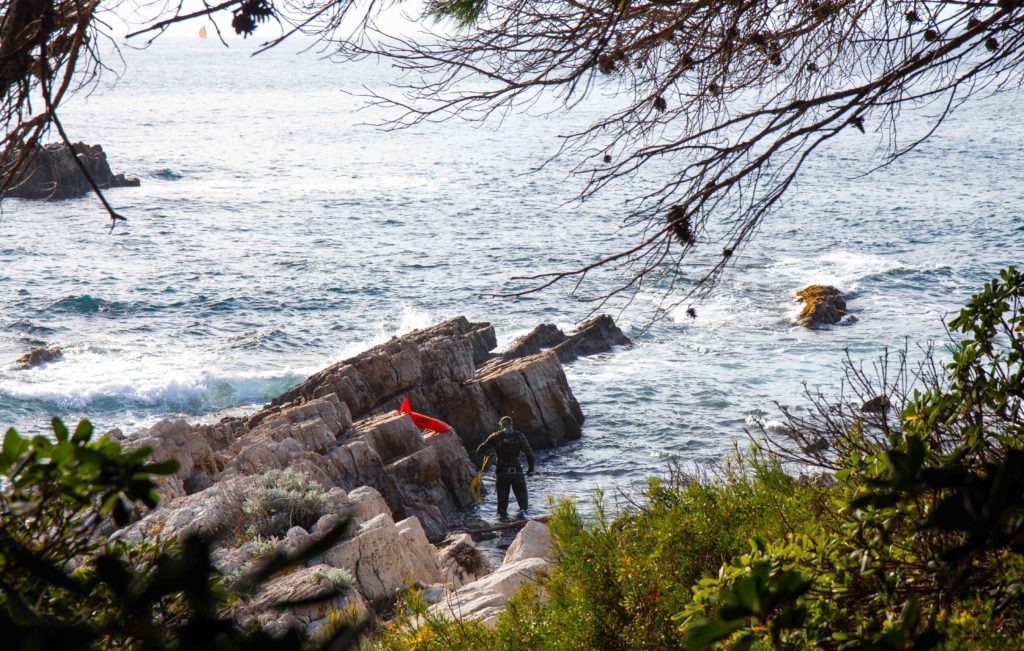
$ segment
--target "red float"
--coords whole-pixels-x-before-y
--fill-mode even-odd
[[[405,397],[400,408],[398,409],[398,413],[408,414],[414,424],[422,430],[428,430],[440,433],[448,432],[451,429],[449,425],[437,419],[415,412],[411,410],[409,398]]]

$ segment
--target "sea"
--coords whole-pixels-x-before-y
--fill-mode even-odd
[[[397,130],[380,128],[394,114],[366,103],[365,94],[396,94],[401,73],[386,61],[336,62],[308,43],[289,43],[253,57],[255,42],[236,40],[230,46],[189,34],[161,38],[144,50],[124,45],[97,85],[67,101],[61,118],[73,139],[103,145],[114,171],[138,175],[142,187],[108,190],[107,197],[127,221],[112,230],[95,196],[55,202],[3,201],[0,225],[0,425],[45,434],[51,417],[91,419],[100,430],[136,431],[169,416],[199,420],[252,410],[310,374],[388,338],[457,315],[493,323],[503,345],[544,321],[569,329],[596,309],[595,299],[629,279],[624,269],[594,273],[575,291],[571,282],[513,299],[502,295],[532,286],[518,277],[575,268],[631,245],[637,234],[621,225],[633,199],[679,161],[665,161],[585,202],[575,201],[585,182],[571,173],[585,155],[571,152],[553,160],[566,135],[586,126],[622,101],[614,86],[602,87],[570,111],[550,97],[478,124],[456,118]],[[541,454],[531,487],[535,512],[546,510],[546,496],[591,502],[597,491],[630,493],[645,477],[666,473],[671,465],[714,467],[746,445],[758,424],[778,424],[778,405],[807,406],[804,392],[838,393],[845,356],[868,367],[886,352],[935,342],[946,356],[945,322],[1003,266],[1024,263],[1024,107],[1015,93],[966,102],[926,143],[874,173],[886,136],[873,130],[845,133],[811,159],[799,180],[711,292],[650,323],[671,278],[655,279],[632,298],[604,306],[635,344],[568,364],[566,374],[586,416],[582,439]],[[856,323],[813,329],[797,327],[795,291],[812,283],[835,284],[845,295]],[[42,368],[16,371],[9,363],[39,345],[59,345],[65,358]],[[925,106],[901,115],[899,137],[908,139],[928,128],[939,107]],[[684,287],[701,271],[696,265],[678,270]]]

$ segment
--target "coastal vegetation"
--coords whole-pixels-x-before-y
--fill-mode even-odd
[[[739,649],[1015,649],[1024,644],[1024,340],[1024,275],[1011,267],[991,282],[949,323],[951,360],[945,363],[929,348],[919,365],[902,358],[892,367],[884,363],[873,377],[851,362],[848,368],[850,394],[835,402],[816,397],[808,414],[785,413],[785,425],[756,437],[752,450],[739,453],[717,472],[674,472],[666,479],[650,479],[644,492],[619,513],[610,514],[599,496],[594,518],[584,518],[572,503],[560,502],[549,523],[558,547],[558,559],[540,587],[513,598],[494,628],[432,617],[412,595],[407,617],[387,629],[379,645],[385,649],[699,649],[708,647]]]
[[[715,468],[676,467],[636,492],[597,495],[591,508],[569,501],[554,502],[550,522],[555,558],[533,557],[547,571],[504,604],[495,624],[445,615],[439,599],[451,597],[435,547],[469,505],[472,470],[466,446],[510,410],[545,447],[581,437],[583,417],[560,363],[630,340],[603,335],[598,344],[541,325],[501,355],[491,326],[457,319],[340,362],[292,388],[258,413],[206,425],[164,421],[137,438],[154,447],[132,447],[81,422],[73,431],[56,418],[47,436],[4,435],[0,455],[0,631],[18,649],[426,649],[960,649],[1024,647],[1024,314],[1024,274],[1010,267],[985,286],[948,325],[949,345],[906,350],[867,368],[850,358],[841,396],[815,396],[752,434],[751,443]],[[176,23],[228,17],[231,30],[247,38],[268,22],[284,28],[264,49],[304,32],[341,60],[383,55],[407,73],[408,86],[368,98],[379,109],[396,111],[384,126],[397,129],[455,116],[478,122],[553,96],[569,110],[598,88],[615,91],[603,114],[562,141],[585,200],[621,182],[637,182],[621,220],[636,242],[566,271],[533,275],[511,293],[517,297],[611,264],[621,278],[603,300],[659,280],[654,318],[667,315],[716,282],[802,174],[808,161],[835,141],[877,134],[882,167],[919,146],[964,102],[988,92],[1019,89],[1024,2],[943,0],[698,0],[694,2],[463,0],[429,2],[421,19],[438,30],[427,38],[377,32],[379,2],[230,0],[187,13],[183,4],[0,0],[0,196],[55,197],[51,184],[87,182],[114,223],[126,219],[104,198],[104,187],[136,183],[124,177],[107,182],[89,168],[58,116],[65,100],[104,71],[108,10],[145,7],[153,12],[131,39],[154,38]],[[803,291],[802,324],[852,322],[837,288],[815,284]],[[403,392],[445,414],[458,432],[424,432],[394,408]],[[469,585],[491,569],[465,533],[446,553]],[[920,131],[899,131],[905,108],[934,108]],[[63,158],[50,174],[30,174],[26,165],[46,152]],[[28,367],[57,359],[61,350],[45,346],[18,361]],[[45,192],[28,192],[27,177],[45,182]],[[64,147],[39,148],[52,131]],[[158,494],[177,506],[158,513]]]
[[[752,444],[715,470],[675,468],[666,478],[651,478],[640,495],[620,494],[618,509],[597,495],[593,515],[584,516],[572,502],[559,502],[549,523],[558,551],[545,577],[510,600],[493,629],[475,621],[443,619],[427,609],[420,593],[412,589],[394,621],[380,625],[362,644],[384,649],[564,649],[833,648],[837,649],[1018,648],[1024,643],[1024,312],[1024,274],[1011,267],[989,282],[949,324],[949,353],[926,347],[915,363],[905,354],[867,370],[849,361],[847,392],[835,400],[813,395],[808,410],[783,410],[783,424],[763,428]],[[175,473],[177,462],[150,463],[145,448],[129,451],[83,422],[72,432],[55,419],[52,437],[23,438],[11,429],[4,438],[0,462],[4,485],[0,501],[0,564],[0,622],[19,648],[210,648],[301,648],[306,642],[291,634],[276,638],[233,622],[229,610],[238,594],[317,555],[346,534],[346,521],[295,554],[269,553],[269,558],[226,585],[211,563],[208,544],[196,536],[182,542],[105,540],[106,535],[155,503],[155,477]],[[281,532],[280,514],[322,513],[318,489],[299,474],[274,472],[240,507],[257,522],[276,524],[246,531],[260,537]],[[351,589],[353,578],[348,572],[323,569],[313,573],[333,593]],[[337,615],[329,648],[354,644],[356,632]]]
[[[271,553],[241,576],[233,577],[229,590],[211,560],[211,544],[196,535],[179,544],[171,538],[153,538],[135,544],[107,536],[130,521],[138,510],[157,506],[155,478],[176,472],[178,461],[148,462],[150,449],[123,450],[120,443],[106,436],[96,437],[89,421],[81,421],[72,434],[59,419],[53,419],[53,436],[21,437],[14,429],[7,430],[0,453],[0,565],[0,628],[4,633],[4,643],[23,651],[90,649],[126,649],[297,650],[314,648],[294,630],[274,638],[258,628],[239,626],[230,610],[239,595],[252,590],[271,576],[298,566],[340,538],[349,525],[344,521],[316,542],[291,554]],[[352,625],[337,625],[321,643],[323,649],[348,648],[357,632]],[[352,577],[342,571],[325,571],[322,577],[330,586],[321,596],[324,600],[351,587]]]

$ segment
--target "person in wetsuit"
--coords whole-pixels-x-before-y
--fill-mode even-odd
[[[528,507],[528,498],[526,481],[520,462],[520,454],[525,455],[528,463],[528,468],[525,475],[531,477],[534,473],[534,455],[526,436],[513,428],[513,422],[509,416],[500,418],[499,425],[501,429],[491,434],[487,438],[477,449],[478,454],[486,454],[494,460],[496,476],[495,486],[497,494],[499,517],[506,518],[510,487],[514,493],[520,510],[525,511]]]

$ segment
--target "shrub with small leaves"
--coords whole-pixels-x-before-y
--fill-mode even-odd
[[[355,580],[351,574],[346,570],[342,568],[319,568],[312,573],[314,580],[322,582],[325,581],[330,583],[336,589],[341,590],[351,588],[355,585]]]
[[[303,473],[290,470],[270,472],[258,479],[243,504],[243,512],[246,519],[245,532],[250,537],[283,537],[292,526],[300,526],[308,530],[324,515],[330,511],[331,503],[323,486]]]

